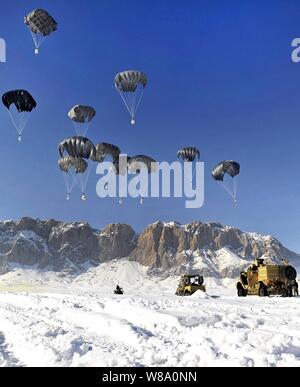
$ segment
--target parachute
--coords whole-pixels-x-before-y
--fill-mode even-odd
[[[135,117],[144,92],[144,90],[147,84],[147,77],[145,73],[138,71],[125,71],[116,75],[115,80],[115,86],[120,95],[124,102],[126,107],[130,114],[131,118],[131,124],[134,125],[135,123]]]
[[[57,22],[53,18],[48,12],[42,9],[34,10],[24,17],[24,22],[30,30],[35,46],[35,53],[38,54],[40,47],[44,41],[46,37],[50,35],[53,32],[57,30]]]
[[[183,162],[187,162],[192,163],[196,160],[199,160],[200,158],[200,151],[195,147],[185,147],[183,148],[177,152],[177,158],[182,160]],[[190,180],[191,185],[193,183],[193,179],[196,172],[196,166],[194,165],[192,165]]]
[[[138,155],[133,157],[128,161],[128,170],[131,172],[136,173],[140,173],[141,169],[146,166],[148,174],[152,173],[157,172],[158,168],[157,162],[152,158],[148,156],[142,155]],[[140,198],[140,204],[144,204],[144,194],[143,192]]]
[[[76,174],[72,174],[74,180],[80,189],[82,194],[82,200],[86,200],[85,192],[90,172],[92,159],[93,161],[95,157],[96,150],[93,144],[90,140],[85,137],[79,136],[75,136],[66,139],[61,142],[58,147],[59,153],[62,160],[63,161],[59,161],[59,167],[64,173],[66,169],[72,173],[72,169],[71,167],[75,168]],[[72,158],[68,158],[69,155]]]
[[[96,151],[94,157],[93,155],[94,161],[101,162],[103,162],[106,158],[110,156],[111,157],[113,162],[114,162],[118,159],[121,152],[120,148],[117,146],[112,144],[104,143],[100,143],[96,145]]]
[[[12,122],[18,134],[18,140],[21,141],[22,139],[22,134],[25,127],[29,119],[31,111],[36,108],[37,104],[33,97],[28,91],[24,90],[13,90],[7,92],[3,94],[2,99],[3,105],[7,108]]]
[[[212,172],[212,176],[216,181],[221,182],[222,185],[226,191],[233,199],[236,205],[237,203],[237,183],[236,178],[234,181],[233,185],[233,189],[231,189],[224,183],[224,179],[226,175],[230,176],[230,177],[234,178],[240,173],[240,164],[235,161],[229,160],[225,161],[223,161],[218,164],[213,168]]]
[[[89,128],[90,123],[94,117],[95,117],[96,113],[95,109],[89,106],[77,105],[75,105],[69,112],[68,114],[69,118],[73,121],[74,127],[77,135],[85,136]]]
[[[200,159],[200,152],[197,148],[193,147],[185,147],[177,152],[177,158],[180,159],[180,158],[185,162],[193,162],[196,158]]]
[[[88,164],[84,159],[71,157],[72,156],[66,156],[64,157],[59,159],[58,162],[59,167],[62,172],[64,172],[63,176],[65,181],[66,188],[67,194],[67,200],[71,199],[70,198],[71,193],[76,183],[76,178],[74,175],[74,170],[76,174],[80,173],[84,174],[88,168]]]

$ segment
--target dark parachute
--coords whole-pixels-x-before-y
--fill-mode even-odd
[[[99,162],[103,162],[106,158],[110,156],[114,162],[118,159],[121,152],[120,148],[117,146],[112,144],[106,143],[100,143],[96,145],[96,150],[95,157],[93,154],[93,160]]]
[[[135,92],[139,84],[141,84],[143,88],[145,88],[147,84],[147,77],[145,73],[138,71],[125,71],[116,75],[115,80],[115,84],[117,89],[122,92]]]
[[[240,171],[240,164],[236,162],[231,160],[226,160],[228,161],[223,161],[221,162],[213,168],[212,172],[212,176],[216,181],[220,182],[223,187],[226,191],[232,198],[233,199],[235,204],[237,204],[237,180],[233,179],[233,188],[231,188],[226,184],[224,182],[225,175],[227,175],[233,178],[239,175]]]
[[[42,9],[34,10],[24,17],[24,22],[28,27],[32,35],[33,40],[36,48],[34,53],[39,54],[39,49],[45,38],[53,32],[57,30],[57,22],[53,18],[48,12]]]
[[[122,72],[116,75],[115,80],[115,86],[120,94],[131,117],[131,122],[134,126],[135,122],[135,116],[143,95],[144,90],[147,84],[147,78],[146,74],[140,71],[133,71],[131,70]]]
[[[96,150],[93,144],[90,140],[85,137],[79,136],[74,136],[64,140],[60,143],[58,148],[60,156],[63,157],[64,153],[66,152],[71,156],[75,158],[80,158],[87,159],[95,157],[96,151]]]
[[[96,113],[95,109],[89,106],[77,105],[76,105],[69,111],[68,115],[69,117],[73,122],[76,133],[79,136],[85,136],[89,128],[90,124],[90,123],[94,117],[95,117]]]
[[[185,147],[177,152],[177,158],[181,159],[186,162],[193,162],[196,158],[200,159],[200,152],[197,148],[193,147]]]
[[[96,113],[95,109],[89,106],[77,105],[75,105],[69,112],[68,114],[69,118],[75,122],[82,123],[89,122],[95,117]]]
[[[8,110],[11,120],[18,134],[18,140],[21,141],[22,139],[22,134],[30,116],[31,111],[36,108],[37,104],[33,97],[28,91],[24,90],[15,90],[4,93],[2,97],[2,101],[4,105]],[[12,109],[12,105],[14,108],[16,109]]]
[[[88,166],[88,164],[84,159],[71,157],[72,156],[66,156],[64,157],[59,159],[58,162],[59,167],[61,171],[68,173],[70,169],[70,168],[74,168],[75,172],[78,173],[83,173],[87,170]]]
[[[234,161],[230,160],[226,161],[221,162],[213,168],[212,173],[213,178],[217,181],[223,181],[225,173],[226,174],[227,174],[233,178],[233,177],[237,176],[240,172],[240,164]]]
[[[65,157],[65,153],[75,159],[82,159],[89,160],[89,159],[93,160],[96,152],[95,148],[92,142],[88,139],[84,137],[79,136],[75,136],[66,139],[61,142],[58,148],[61,159]],[[79,165],[85,170],[75,175],[72,175],[73,179],[72,183],[75,182],[81,190],[82,194],[82,200],[86,200],[85,190],[87,185],[90,172],[91,165],[86,162],[86,169],[83,164]],[[68,170],[72,173],[72,168]],[[68,193],[67,200],[69,197],[69,191]],[[67,187],[68,190],[68,183],[66,183]]]
[[[147,169],[148,173],[156,172],[157,170],[157,162],[152,158],[148,156],[142,155],[138,155],[133,157],[128,161],[128,170],[131,172],[140,173],[141,168],[145,166]]]
[[[45,36],[49,35],[53,32],[57,30],[57,22],[50,16],[48,12],[42,9],[38,9],[34,10],[24,17],[24,22],[33,33],[38,34]]]
[[[2,99],[4,106],[9,110],[12,103],[16,108],[19,113],[24,112],[30,112],[37,106],[36,102],[32,96],[28,91],[24,90],[12,90],[14,91],[5,92],[7,93],[3,94]]]

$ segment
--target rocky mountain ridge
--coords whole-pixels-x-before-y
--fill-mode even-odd
[[[77,269],[86,262],[90,262],[95,265],[115,259],[126,257],[148,267],[151,272],[160,272],[177,273],[196,270],[206,275],[229,277],[237,275],[238,271],[255,258],[263,257],[269,261],[280,262],[283,258],[288,259],[297,266],[300,261],[300,256],[284,247],[276,238],[252,233],[247,233],[235,228],[215,223],[194,222],[184,225],[174,222],[167,223],[157,222],[148,226],[141,234],[136,234],[130,225],[122,224],[111,224],[100,230],[93,229],[88,223],[78,222],[66,223],[57,221],[52,219],[43,221],[26,217],[16,221],[8,221],[0,222],[0,267],[1,273],[7,272],[13,264],[31,266],[36,265],[40,268],[46,268],[59,271]]]

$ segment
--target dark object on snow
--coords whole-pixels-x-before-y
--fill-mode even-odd
[[[114,289],[114,294],[121,295],[125,294],[124,293],[123,289],[117,285],[115,291]]]

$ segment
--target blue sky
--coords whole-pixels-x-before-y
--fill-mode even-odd
[[[273,234],[290,248],[300,251],[300,184],[299,165],[300,115],[300,65],[291,61],[291,41],[300,35],[300,1],[273,1],[123,0],[30,1],[11,0],[0,5],[0,37],[5,39],[7,44],[7,63],[0,65],[0,92],[18,88],[28,89],[37,100],[38,106],[25,130],[23,143],[18,145],[15,133],[4,107],[0,109],[1,140],[0,145],[0,163],[1,185],[0,219],[16,219],[22,216],[68,220],[86,220],[97,228],[113,222],[128,222],[138,231],[155,220],[176,220],[183,223],[194,220],[222,222],[245,230]],[[186,210],[182,199],[159,199],[147,200],[142,208],[132,199],[122,206],[112,199],[98,199],[95,192],[97,175],[91,176],[87,203],[74,196],[70,202],[66,202],[62,177],[57,167],[57,145],[60,140],[73,134],[73,126],[66,114],[75,103],[87,104],[95,107],[98,112],[87,135],[95,142],[113,142],[130,154],[148,154],[158,160],[175,160],[177,148],[192,144],[199,148],[206,168],[205,203],[201,209]],[[131,127],[128,114],[114,88],[113,78],[117,72],[131,68],[144,70],[150,80],[138,113],[136,126]],[[58,22],[58,31],[45,41],[39,56],[34,55],[32,38],[23,23],[23,16],[36,7],[47,9]],[[231,199],[210,177],[211,168],[222,159],[234,159],[241,163],[241,173],[239,179],[239,206],[233,206]]]

